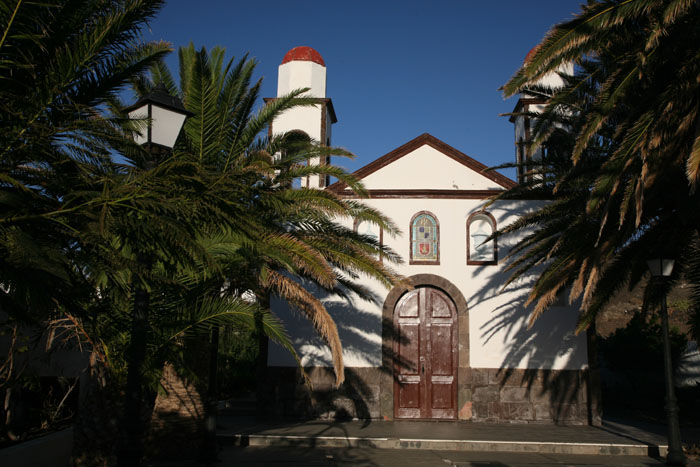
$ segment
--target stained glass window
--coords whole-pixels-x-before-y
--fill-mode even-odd
[[[416,263],[439,264],[439,226],[435,217],[431,213],[421,212],[414,216],[411,223],[411,263]]]

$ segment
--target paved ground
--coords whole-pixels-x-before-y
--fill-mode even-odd
[[[222,444],[235,446],[306,447],[328,448],[367,447],[394,449],[407,449],[533,453],[664,456],[666,452],[665,427],[653,425],[635,425],[622,421],[606,420],[603,427],[507,424],[459,422],[401,421],[359,421],[341,422],[314,420],[308,421],[284,421],[261,422],[254,418],[221,416],[219,420],[219,439]],[[684,429],[683,434],[685,443],[700,444],[700,429]]]
[[[640,466],[664,466],[663,460],[637,456],[566,455],[562,454],[467,452],[461,451],[403,450],[347,448],[343,449],[259,447],[227,447],[221,453],[216,467],[231,467],[235,466],[250,467],[256,466],[287,467],[336,467],[356,466],[379,467],[517,467],[612,466],[625,467]],[[153,467],[195,467],[198,463],[158,463]],[[699,462],[690,462],[689,467],[700,466]]]
[[[371,422],[287,421],[261,422],[252,417],[223,417],[219,417],[219,440],[224,446],[215,467],[242,466],[304,466],[315,467],[352,466],[385,467],[467,467],[602,466],[656,466],[665,464],[659,454],[666,455],[665,426],[634,423],[622,420],[606,420],[603,427],[474,423],[465,422],[377,421]],[[700,429],[683,429],[684,442],[700,443]],[[154,467],[194,467],[197,463],[176,462],[154,464]],[[700,467],[700,462],[691,459],[687,466]]]
[[[222,467],[245,466],[312,466],[426,467],[431,466],[477,467],[570,466],[645,466],[663,465],[658,454],[665,455],[665,426],[618,420],[606,420],[603,427],[505,424],[458,422],[373,421],[333,422],[316,420],[304,422],[259,422],[253,417],[221,416],[219,420],[219,440],[224,446],[215,465]],[[0,467],[58,467],[66,465],[73,431],[69,429],[0,451]],[[684,443],[700,445],[700,428],[682,427]],[[195,462],[178,461],[155,463],[153,467],[192,467],[201,465]],[[694,460],[687,465],[700,467],[700,461]],[[236,442],[247,442],[247,447],[235,446]]]
[[[254,418],[246,419],[239,417],[220,417],[218,433],[222,437],[234,434],[277,436],[331,437],[391,439],[441,440],[506,441],[539,442],[544,441],[555,442],[600,443],[598,442],[621,443],[628,441],[625,437],[605,429],[587,426],[528,425],[520,424],[485,423],[438,421],[351,421],[343,422],[316,420],[304,421],[280,421],[258,422]],[[665,444],[665,438],[652,433],[644,432],[645,440],[656,444]]]

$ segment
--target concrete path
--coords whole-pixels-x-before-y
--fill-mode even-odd
[[[411,450],[335,448],[267,447],[228,447],[223,449],[219,456],[219,461],[212,466],[219,467],[348,467],[352,466],[373,467],[561,467],[569,466],[576,467],[612,466],[619,467],[663,466],[663,460],[646,457],[617,455],[613,456],[529,453],[477,452],[435,450]],[[197,462],[158,462],[154,467],[200,467]],[[697,467],[700,463],[690,462],[687,467]]]
[[[559,454],[641,456],[664,457],[668,451],[665,436],[651,430],[617,421],[605,423],[603,427],[450,422],[400,421],[359,421],[339,422],[315,420],[300,422],[260,422],[251,417],[232,417],[220,416],[219,440],[224,445],[311,448],[346,448],[365,447],[395,449],[407,449],[442,450],[472,452],[511,452]],[[700,432],[689,433],[686,429],[684,442],[700,443]]]

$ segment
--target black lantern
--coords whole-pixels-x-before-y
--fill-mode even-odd
[[[146,146],[150,149],[172,149],[183,126],[186,118],[194,114],[185,109],[180,99],[169,94],[161,81],[152,92],[144,96],[136,103],[125,109],[131,120],[148,119],[144,130],[136,135],[135,140],[138,144]]]
[[[653,277],[657,278],[662,277],[669,277],[673,270],[675,262],[676,261],[672,259],[657,258],[653,259],[647,260],[647,264],[650,271]]]

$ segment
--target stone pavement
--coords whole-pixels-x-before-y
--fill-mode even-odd
[[[309,448],[343,448],[366,447],[393,449],[414,449],[480,452],[506,452],[592,455],[649,456],[656,457],[666,455],[667,449],[664,427],[635,425],[621,421],[604,421],[604,427],[507,424],[461,422],[399,421],[354,421],[342,422],[317,420],[303,421],[279,421],[261,422],[252,417],[230,416],[219,416],[218,438],[222,445]],[[685,429],[683,433],[685,443],[700,444],[700,429],[689,430]]]
[[[354,466],[373,467],[561,467],[568,466],[583,467],[588,466],[593,467],[608,466],[621,467],[664,466],[663,460],[648,457],[619,455],[613,456],[529,453],[484,452],[416,450],[411,451],[387,449],[272,447],[226,447],[220,454],[216,467],[346,467]],[[198,467],[197,463],[172,462],[156,464],[153,467]],[[691,463],[688,467],[700,466],[700,463]]]

